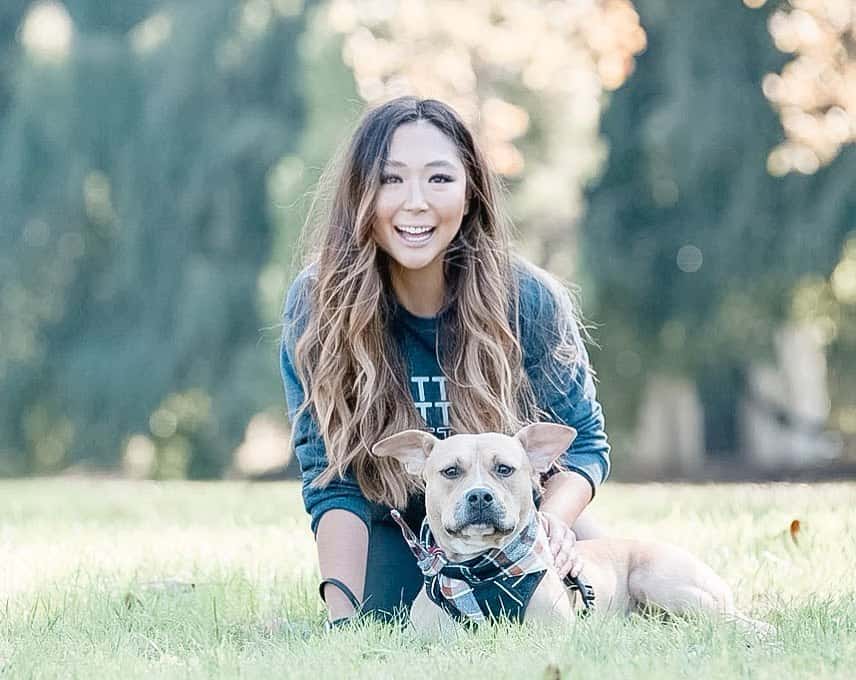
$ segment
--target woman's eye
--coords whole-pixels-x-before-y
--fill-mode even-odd
[[[452,466],[441,470],[441,474],[448,479],[452,479],[457,478],[460,474],[460,469],[456,466]]]
[[[514,469],[510,466],[503,464],[498,464],[495,469],[496,473],[501,476],[505,477],[509,476],[514,473]]]
[[[454,178],[448,175],[440,174],[434,174],[429,179],[430,182],[439,183],[446,183],[453,182]],[[397,175],[383,174],[380,179],[381,184],[399,183],[403,180]]]

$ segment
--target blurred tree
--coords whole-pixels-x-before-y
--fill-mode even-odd
[[[852,0],[794,0],[775,3],[767,24],[777,49],[793,57],[777,72],[765,74],[763,91],[781,118],[784,138],[768,155],[768,170],[775,175],[797,172],[810,175],[835,159],[847,145],[856,142],[856,2]],[[833,425],[848,437],[851,455],[856,455],[856,372],[853,368],[856,351],[856,238],[854,234],[842,250],[841,258],[829,276],[807,275],[801,280],[794,295],[793,317],[817,328],[826,344],[829,364]],[[747,0],[750,6],[760,7],[766,4],[765,0]]]
[[[783,175],[792,171],[811,174],[837,156],[844,146],[856,141],[856,0],[791,0],[773,3],[774,9],[767,24],[776,46],[782,52],[795,55],[778,73],[768,73],[763,80],[764,93],[780,115],[786,139],[772,150],[768,159],[768,168],[773,175]],[[744,0],[748,6],[760,7],[767,3],[763,0]]]
[[[767,155],[781,139],[782,131],[760,88],[765,75],[781,68],[784,59],[772,46],[766,22],[774,7],[756,12],[738,4],[694,2],[667,5],[658,0],[639,0],[635,3],[650,42],[633,78],[614,95],[601,127],[611,144],[606,174],[590,193],[584,229],[582,257],[594,280],[593,316],[603,323],[604,348],[597,359],[608,414],[629,433],[646,378],[663,373],[691,378],[699,383],[705,411],[708,450],[736,450],[736,404],[748,360],[770,352],[773,330],[791,317],[793,288],[806,276],[827,277],[839,260],[843,242],[856,223],[856,196],[851,187],[856,171],[856,155],[851,148],[814,176],[772,177],[767,170]]]
[[[282,155],[295,148],[304,122],[296,44],[302,28],[301,3],[268,0],[110,3],[81,1],[33,3],[20,30],[21,47],[11,45],[9,30],[1,49],[15,55],[15,71],[8,77],[9,103],[0,120],[0,203],[3,207],[0,268],[0,470],[16,473],[51,470],[82,460],[111,465],[134,432],[150,438],[158,475],[218,475],[240,441],[252,414],[281,401],[272,344],[267,353],[258,347],[261,317],[257,306],[260,270],[270,256],[274,231],[268,210],[266,176]],[[3,9],[0,31],[14,23]]]

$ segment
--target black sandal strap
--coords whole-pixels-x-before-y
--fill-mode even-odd
[[[566,586],[572,590],[578,591],[584,605],[584,611],[587,613],[594,608],[595,602],[595,593],[592,586],[583,582],[579,577],[571,577],[569,573],[563,580]]]
[[[321,581],[319,585],[319,594],[322,600],[326,602],[324,594],[324,589],[326,585],[331,584],[337,587],[346,597],[355,609],[359,612],[362,606],[359,601],[349,587],[343,581],[333,578],[326,578]]]

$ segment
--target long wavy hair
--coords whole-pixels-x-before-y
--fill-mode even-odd
[[[419,483],[393,459],[372,457],[370,447],[383,437],[405,429],[425,427],[408,388],[408,370],[390,328],[396,302],[389,275],[389,259],[372,238],[376,196],[393,133],[400,125],[422,120],[434,125],[454,143],[466,171],[470,207],[444,257],[445,297],[439,316],[439,333],[445,345],[435,349],[447,380],[451,427],[454,432],[516,432],[521,426],[543,418],[523,366],[518,305],[517,262],[539,276],[558,296],[568,292],[539,270],[510,254],[511,227],[498,208],[499,185],[468,127],[452,109],[438,100],[400,97],[373,108],[362,117],[345,151],[323,176],[303,235],[316,241],[311,250],[307,323],[295,346],[295,366],[307,397],[300,410],[311,408],[326,446],[328,468],[312,483],[322,487],[351,470],[366,498],[402,509]],[[558,304],[560,333],[552,355],[564,365],[577,360],[578,346],[573,339],[574,305]]]

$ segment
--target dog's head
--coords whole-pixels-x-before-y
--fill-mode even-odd
[[[533,504],[532,490],[540,474],[546,471],[556,459],[566,451],[577,434],[573,428],[553,423],[537,423],[525,427],[512,437],[495,433],[474,435],[460,434],[441,440],[424,431],[408,430],[383,439],[372,447],[373,455],[395,457],[410,474],[422,477],[425,483],[425,498],[428,521],[438,545],[447,552],[459,556],[469,556],[500,546],[524,528]]]

